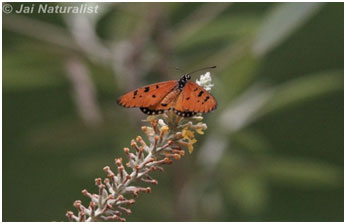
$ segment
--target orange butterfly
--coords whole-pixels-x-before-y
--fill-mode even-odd
[[[207,113],[217,108],[217,103],[214,97],[207,91],[197,84],[191,81],[189,81],[191,78],[190,74],[202,70],[217,67],[215,66],[206,68],[200,69],[184,75],[178,80],[165,81],[142,87],[127,93],[119,98],[116,102],[120,105],[128,108],[139,107],[142,112],[149,115],[162,114],[164,111],[172,109],[178,116],[186,117],[190,117],[198,113]]]

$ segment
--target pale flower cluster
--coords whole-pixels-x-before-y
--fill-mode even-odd
[[[212,79],[210,75],[210,72],[208,72],[203,75],[201,75],[199,80],[196,80],[196,83],[201,86],[206,90],[209,92],[211,91],[211,88],[215,85],[212,83]]]

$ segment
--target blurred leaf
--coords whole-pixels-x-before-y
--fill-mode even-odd
[[[224,110],[223,114],[220,117],[220,125],[226,129],[233,132],[245,127],[253,121],[269,113],[278,111],[282,109],[300,104],[306,101],[339,89],[340,91],[343,87],[343,77],[341,72],[330,71],[326,72],[304,76],[285,83],[277,87],[267,88],[258,84],[250,88],[244,93],[232,102],[230,106]]]
[[[268,14],[258,32],[254,43],[253,50],[256,55],[263,55],[270,51],[282,42],[294,32],[298,28],[304,24],[317,10],[323,6],[323,3],[297,3],[292,2],[288,3],[282,3],[274,7]]]
[[[222,89],[222,93],[224,93],[226,98],[225,99],[225,104],[228,104],[232,98],[239,94],[243,91],[247,89],[258,73],[256,71],[257,67],[258,69],[259,60],[250,55],[246,55],[239,60],[235,63],[233,63],[229,66],[220,74],[221,77],[215,81],[217,86]],[[228,85],[223,85],[223,83],[228,83]],[[221,83],[217,83],[218,80]]]
[[[273,94],[271,98],[265,106],[259,111],[258,116],[264,115],[264,114],[287,108],[287,107],[296,105],[323,95],[336,90],[343,90],[343,76],[342,72],[332,71],[328,71],[326,72],[304,76],[285,83],[275,89],[275,94]]]
[[[339,168],[325,163],[314,162],[314,161],[303,159],[297,159],[277,158],[273,158],[268,160],[265,160],[261,169],[264,175],[268,177],[271,180],[291,185],[295,185],[301,187],[305,187],[310,189],[314,187],[334,186],[338,184],[342,184],[342,175]]]
[[[233,42],[240,38],[247,36],[253,33],[258,25],[258,17],[256,16],[250,15],[244,18],[243,16],[235,15],[227,15],[220,18],[211,22],[204,27],[204,29],[199,30],[190,37],[186,39],[180,44],[177,47],[178,53],[184,55],[189,54],[197,56],[192,49],[199,47],[195,49],[202,52],[211,47],[204,44],[212,41],[217,42],[224,40],[228,44]],[[228,28],[232,27],[232,29]]]
[[[261,134],[260,132],[247,128],[237,132],[233,133],[231,136],[232,145],[234,145],[242,150],[247,150],[252,153],[261,152],[261,153],[269,151],[272,147],[268,139],[264,138]]]
[[[173,46],[177,46],[183,41],[191,36],[205,26],[212,21],[219,15],[229,7],[231,3],[223,2],[225,3],[206,3],[204,4],[192,13],[189,17],[184,19],[182,23],[178,24],[181,25],[176,29],[175,33],[176,37],[175,36]]]
[[[219,125],[230,132],[234,132],[243,128],[251,122],[256,116],[258,110],[272,97],[273,93],[273,89],[267,89],[257,84],[250,88],[244,93],[232,102],[230,106],[225,109],[220,117],[219,121]]]

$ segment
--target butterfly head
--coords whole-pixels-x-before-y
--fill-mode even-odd
[[[187,81],[191,79],[191,76],[188,74],[186,74],[182,76],[179,81],[179,88],[181,89],[186,85]]]

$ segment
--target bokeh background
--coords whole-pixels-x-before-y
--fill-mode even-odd
[[[3,14],[3,78],[3,221],[66,221],[65,212],[73,209],[72,202],[80,198],[86,205],[90,201],[79,192],[85,188],[95,193],[94,177],[106,177],[102,167],[113,164],[113,158],[123,156],[122,148],[130,145],[130,140],[140,134],[141,119],[146,117],[137,110],[121,108],[115,102],[118,96],[136,87],[155,82],[179,78],[185,72],[207,66],[216,65],[217,69],[211,71],[215,85],[212,92],[220,104],[216,111],[204,116],[208,127],[205,135],[199,136],[194,153],[183,158],[156,175],[160,185],[153,186],[151,194],[141,195],[132,207],[133,214],[126,217],[128,221],[343,221],[344,199],[343,170],[344,163],[343,138],[343,91],[344,7],[342,3],[98,3],[98,13],[90,14]],[[23,4],[30,6],[34,3],[10,3],[16,10]]]

